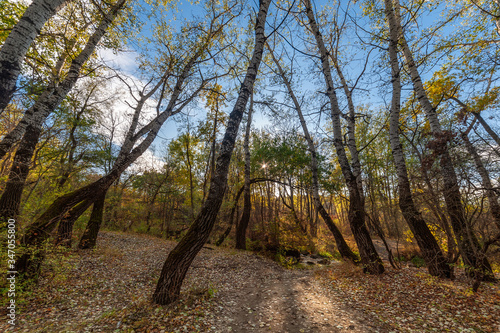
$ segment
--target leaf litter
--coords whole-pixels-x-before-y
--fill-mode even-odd
[[[249,252],[212,248],[210,244],[200,252],[189,271],[182,288],[180,300],[168,306],[159,306],[151,303],[151,296],[164,261],[176,243],[149,236],[114,232],[101,232],[96,249],[66,254],[52,263],[48,260],[38,284],[24,294],[18,308],[15,332],[148,332],[155,333],[178,332],[325,332],[500,332],[500,293],[497,285],[483,283],[478,293],[472,294],[469,283],[463,276],[454,281],[440,280],[427,275],[424,269],[410,268],[391,270],[380,276],[362,275],[360,268],[341,263],[309,269],[285,269],[271,260]],[[1,321],[0,331],[8,331],[10,325]],[[2,307],[0,313],[5,319],[6,309]]]

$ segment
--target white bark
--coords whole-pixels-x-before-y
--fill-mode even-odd
[[[439,155],[440,159],[441,174],[443,179],[443,193],[453,230],[457,239],[457,244],[465,264],[473,269],[468,268],[467,270],[470,275],[475,276],[480,272],[479,274],[491,275],[491,268],[486,258],[481,258],[479,254],[481,246],[472,230],[468,227],[464,209],[461,199],[461,195],[456,173],[453,164],[448,148],[448,134],[442,131],[438,116],[428,97],[426,92],[411,50],[405,38],[401,22],[399,0],[393,0],[394,10],[388,13],[396,26],[399,37],[399,42],[413,85],[414,91],[430,125],[431,131],[435,139],[435,151]]]
[[[340,117],[341,113],[334,87],[329,60],[329,53],[325,46],[322,35],[315,19],[310,0],[303,0],[309,22],[309,26],[315,38],[320,55],[323,76],[324,76],[327,89],[326,93],[329,99],[334,136],[334,143],[339,163],[349,191],[349,209],[348,213],[350,226],[359,249],[361,260],[366,270],[373,274],[380,274],[385,270],[379,257],[366,227],[365,220],[366,214],[356,178],[353,173],[346,154],[342,140],[341,124]]]
[[[317,153],[315,145],[311,136],[308,130],[306,122],[302,112],[301,106],[292,88],[292,86],[280,64],[271,49],[270,51],[271,56],[278,69],[279,74],[288,90],[288,93],[292,100],[298,115],[301,124],[311,157],[310,167],[312,175],[312,189],[313,203],[317,213],[319,213],[334,236],[337,247],[342,257],[349,260],[356,261],[358,260],[355,254],[351,250],[345,241],[341,233],[325,209],[321,201],[319,193],[319,177]]]
[[[5,42],[0,50],[0,115],[10,101],[15,90],[17,79],[20,73],[22,62],[30,46],[48,19],[54,15],[68,0],[35,0],[27,9],[19,21],[10,33]]]
[[[14,129],[4,137],[0,143],[0,158],[2,158],[12,146],[15,143],[23,136],[28,126],[35,128],[40,128],[46,119],[58,106],[77,82],[82,67],[92,54],[106,31],[121,9],[127,0],[119,0],[104,17],[94,33],[89,39],[85,47],[72,62],[66,76],[59,85],[56,80],[51,81],[45,90],[37,100],[33,106],[25,112],[24,116]]]
[[[430,274],[436,276],[447,277],[451,276],[450,268],[447,263],[440,248],[435,239],[414,203],[407,171],[406,163],[403,150],[399,136],[399,128],[401,89],[400,69],[397,51],[399,37],[398,26],[393,14],[393,8],[391,0],[385,0],[385,9],[386,15],[389,25],[390,38],[389,43],[389,54],[392,80],[391,78],[393,91],[390,115],[390,128],[389,133],[391,149],[395,165],[398,178],[399,200],[399,205],[407,223],[414,235],[428,268]]]

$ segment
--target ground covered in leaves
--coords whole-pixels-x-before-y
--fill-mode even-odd
[[[447,332],[500,332],[500,291],[498,285],[482,284],[478,293],[472,294],[468,281],[462,276],[452,282],[432,278],[421,268],[389,269],[383,276],[368,276],[348,264],[336,263],[311,269],[285,269],[270,260],[249,252],[204,248],[193,263],[183,287],[181,299],[175,304],[165,307],[151,304],[150,299],[163,262],[175,243],[148,236],[103,232],[99,237],[97,249],[90,251],[70,252],[48,259],[37,287],[24,291],[18,300],[17,332],[263,332]],[[5,319],[0,324],[0,332],[10,330]],[[6,319],[5,307],[2,303],[0,315]]]

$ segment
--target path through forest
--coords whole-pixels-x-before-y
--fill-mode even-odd
[[[256,268],[255,273],[246,280],[239,290],[224,290],[219,296],[219,308],[217,316],[220,320],[217,324],[218,331],[225,332],[288,332],[292,333],[301,332],[380,332],[385,331],[381,326],[376,324],[377,320],[363,313],[348,306],[336,295],[322,285],[315,276],[315,270],[286,270],[263,261]]]
[[[147,332],[151,333],[182,332],[261,332],[284,333],[307,332],[433,332],[437,331],[472,332],[497,332],[500,327],[500,288],[496,285],[483,284],[477,294],[470,294],[470,286],[466,280],[454,281],[439,280],[429,276],[423,268],[388,269],[382,276],[364,275],[359,268],[343,263],[334,262],[329,266],[315,265],[305,269],[285,269],[272,260],[250,252],[216,248],[209,244],[202,250],[193,263],[184,282],[180,300],[169,306],[159,306],[151,303],[151,296],[165,258],[176,243],[145,235],[101,232],[96,250],[61,253],[50,256],[45,262],[38,286],[31,290],[18,291],[16,304],[18,304],[15,331],[32,333],[41,332]],[[5,321],[0,321],[0,332],[8,332],[10,327]],[[6,317],[6,306],[1,306],[0,316]]]

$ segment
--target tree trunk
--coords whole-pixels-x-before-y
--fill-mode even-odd
[[[97,238],[102,222],[104,209],[105,199],[107,192],[103,192],[97,199],[94,203],[92,212],[89,220],[85,230],[82,236],[78,245],[78,249],[91,249],[96,246]]]
[[[395,8],[389,14],[396,25],[400,43],[402,50],[413,85],[416,96],[429,122],[431,131],[435,139],[434,146],[434,151],[440,158],[441,174],[443,178],[443,192],[452,227],[456,237],[458,247],[467,271],[470,276],[475,276],[479,274],[487,279],[494,279],[493,272],[487,258],[478,256],[481,251],[481,246],[473,231],[468,224],[466,218],[458,182],[451,157],[448,148],[449,134],[442,130],[437,113],[429,100],[409,46],[406,41],[401,24],[398,0],[394,0]]]
[[[236,232],[236,248],[244,250],[246,249],[246,232],[250,220],[251,210],[250,176],[250,166],[251,160],[249,143],[250,139],[252,118],[253,108],[253,93],[250,96],[250,103],[248,113],[244,143],[245,164],[244,169],[244,206],[242,216],[240,221],[237,225]]]
[[[0,216],[1,230],[3,230],[6,225],[8,219],[13,218],[15,219],[19,213],[21,198],[25,183],[26,178],[29,173],[32,157],[42,128],[34,128],[30,126],[23,139],[14,157],[13,163],[10,171],[8,180],[5,186],[4,192],[0,198]]]
[[[23,117],[13,130],[4,137],[0,143],[0,158],[2,158],[9,150],[24,134],[28,126],[37,127],[41,127],[46,119],[62,101],[73,87],[80,75],[81,68],[92,54],[103,36],[114,19],[127,0],[119,0],[108,12],[103,18],[91,37],[89,39],[85,47],[72,62],[68,72],[63,81],[58,85],[56,80],[51,82],[32,107],[26,111]]]
[[[392,77],[391,81],[393,89],[392,102],[390,114],[390,141],[392,153],[398,177],[399,203],[402,213],[412,232],[415,237],[428,268],[430,274],[435,276],[451,278],[451,270],[436,240],[414,204],[403,151],[399,136],[400,101],[401,97],[400,69],[397,54],[398,33],[394,16],[390,14],[393,9],[391,0],[385,0],[385,9],[389,24],[390,32],[389,52]]]
[[[55,245],[61,245],[71,249],[72,243],[72,233],[74,224],[79,217],[85,212],[90,205],[89,200],[85,200],[80,203],[74,207],[67,213],[62,218],[59,223],[57,235],[55,242]]]
[[[232,228],[233,220],[234,220],[235,212],[238,208],[238,203],[239,199],[243,193],[245,188],[244,184],[239,190],[234,200],[234,204],[231,210],[229,222],[229,225],[223,234],[219,237],[218,241],[216,241],[215,246],[219,246],[223,243],[225,239],[229,234]],[[264,182],[268,181],[273,182],[274,180],[266,178],[254,178],[249,181],[250,185],[256,183]],[[238,217],[238,213],[236,213],[236,220]]]
[[[255,27],[255,49],[233,110],[230,115],[228,124],[216,163],[216,167],[207,198],[199,214],[185,235],[175,248],[169,254],[162,269],[156,289],[153,295],[153,301],[158,304],[168,304],[178,299],[182,283],[190,265],[207,240],[215,222],[225,191],[229,166],[238,130],[247,102],[252,91],[262,57],[263,49],[266,38],[264,32],[267,13],[271,0],[261,0]]]
[[[76,205],[85,200],[88,209],[99,196],[103,192],[107,191],[109,188],[133,162],[147,150],[156,137],[158,132],[165,121],[172,115],[181,111],[183,108],[200,90],[197,90],[183,103],[174,110],[177,101],[182,90],[183,84],[191,71],[196,61],[201,54],[201,50],[197,50],[189,59],[178,77],[168,105],[164,111],[135,133],[137,127],[142,108],[145,103],[161,85],[162,81],[161,79],[153,89],[147,94],[143,94],[135,109],[133,119],[121,149],[109,173],[96,181],[86,186],[57,198],[37,220],[27,228],[23,240],[23,245],[33,245],[33,251],[37,251],[37,247],[50,236],[50,234],[62,217]],[[31,270],[29,259],[25,268]],[[145,135],[145,138],[139,143],[136,142]],[[31,257],[28,252],[27,258]]]
[[[489,125],[480,114],[479,112],[472,112],[472,113],[475,117],[481,124],[488,134],[494,139],[498,146],[499,145],[500,147],[500,137],[493,131]]]
[[[16,269],[18,273],[23,274],[28,278],[36,278],[39,272],[40,266],[45,256],[44,250],[39,245],[48,238],[55,225],[53,225],[52,229],[46,229],[44,234],[34,240],[26,238],[26,233],[23,239],[23,245],[27,245],[36,244],[33,248],[22,254],[16,262]],[[61,224],[62,226],[59,231],[60,234],[64,235],[65,239],[69,239],[71,242],[72,228],[73,224],[78,218],[90,205],[88,201],[82,201],[66,213],[61,219]],[[72,247],[70,242],[66,244],[60,243],[56,243],[56,245],[62,245],[68,247]],[[27,240],[33,243],[26,243]],[[36,231],[33,236],[37,236]]]
[[[334,134],[334,143],[339,163],[349,191],[349,201],[348,218],[352,232],[357,244],[364,270],[372,274],[380,274],[384,272],[384,267],[380,258],[377,253],[372,241],[366,225],[366,218],[363,199],[358,187],[357,180],[351,169],[343,144],[342,139],[340,116],[341,113],[334,87],[329,60],[329,54],[324,44],[323,38],[315,19],[310,0],[304,0],[307,16],[309,20],[309,25],[314,35],[319,52],[322,66],[322,70],[327,88],[327,94],[329,98],[331,110],[331,116]]]
[[[339,252],[343,258],[355,262],[359,261],[357,257],[352,251],[346,242],[340,231],[333,221],[321,202],[319,194],[319,186],[318,165],[316,149],[312,138],[309,133],[301,107],[292,88],[291,83],[286,76],[279,62],[270,48],[269,47],[272,58],[278,69],[280,75],[294,104],[296,110],[304,133],[305,138],[308,144],[308,149],[311,156],[311,160],[310,167],[312,175],[312,197],[316,210],[321,216],[333,235]]]
[[[29,6],[19,21],[11,31],[0,50],[0,115],[13,97],[16,86],[16,82],[21,70],[21,65],[28,50],[35,38],[39,35],[40,31],[45,24],[68,0],[35,0]]]
[[[19,211],[19,207],[21,202],[21,197],[33,155],[41,133],[43,123],[47,116],[54,111],[74,85],[78,79],[81,68],[95,50],[95,48],[105,33],[107,29],[127,0],[119,0],[110,10],[105,16],[97,29],[89,39],[88,43],[78,56],[73,60],[68,74],[61,84],[55,89],[50,88],[51,84],[42,94],[31,108],[25,113],[42,116],[40,117],[34,117],[36,121],[28,122],[18,150],[15,155],[14,160],[5,189],[0,200],[0,217],[5,216],[9,218],[15,218]]]

